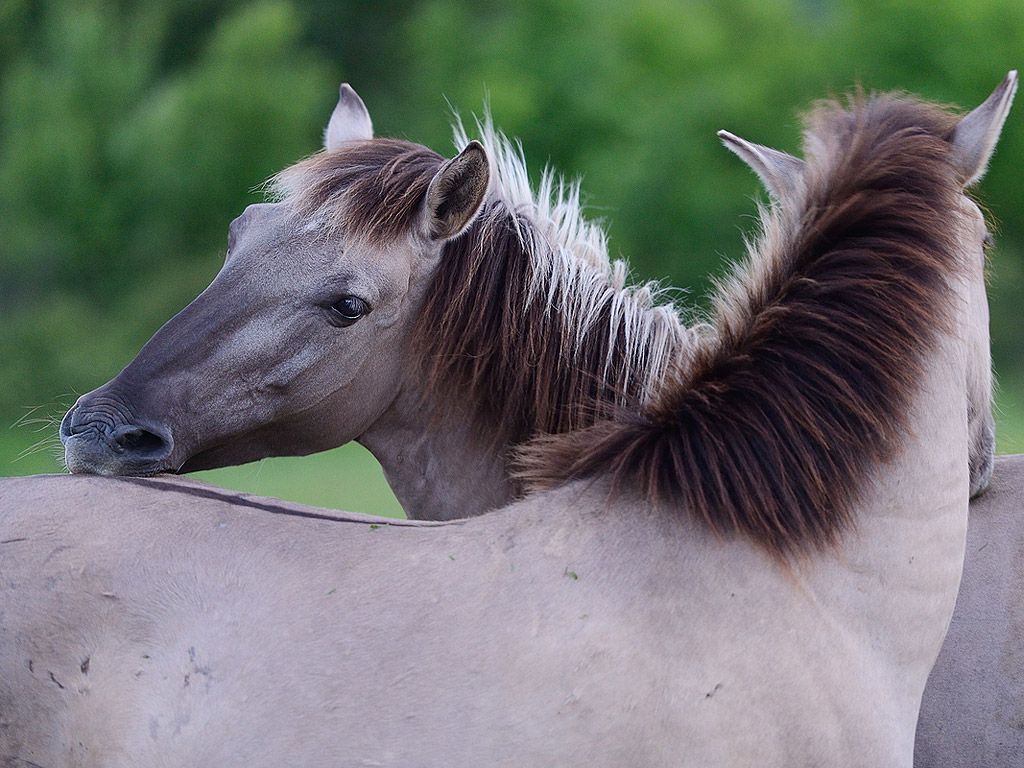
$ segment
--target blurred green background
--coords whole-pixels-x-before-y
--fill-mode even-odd
[[[521,140],[535,176],[547,164],[582,180],[589,214],[606,222],[613,252],[627,256],[636,276],[686,288],[682,303],[705,304],[710,279],[742,252],[742,233],[752,229],[757,180],[714,136],[719,127],[793,153],[799,146],[799,113],[816,98],[843,93],[856,83],[875,90],[901,88],[941,102],[974,107],[1024,58],[1024,4],[1017,0],[722,0],[634,0],[624,4],[574,0],[527,0],[513,4],[442,0],[351,2],[316,0],[120,0],[2,0],[0,18],[0,475],[59,471],[55,423],[76,397],[113,377],[157,328],[212,280],[222,261],[229,220],[260,198],[259,185],[274,171],[316,150],[342,80],[351,82],[367,103],[379,134],[407,138],[451,154],[450,107],[470,115],[489,103],[497,125]],[[1024,163],[1024,104],[1016,105],[980,194],[998,229],[990,289],[1001,452],[1024,452],[1024,353],[1016,332],[1024,313],[1024,218],[1019,179]],[[328,506],[379,513],[400,513],[372,457],[356,445],[312,457],[272,460],[201,475],[228,487]]]

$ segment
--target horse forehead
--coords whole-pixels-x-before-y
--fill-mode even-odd
[[[284,298],[297,295],[303,296],[328,292],[333,288],[366,292],[365,298],[377,301],[408,288],[416,258],[412,248],[378,246],[360,238],[348,239],[335,229],[308,226],[302,220],[293,220],[289,223],[278,221],[255,232],[250,231],[242,238],[235,254],[230,256],[222,268],[219,283],[222,288],[233,292],[255,290],[262,294]]]
[[[972,262],[984,267],[985,261],[985,244],[991,242],[987,222],[984,213],[978,204],[967,195],[961,195],[959,206],[962,217],[960,240],[966,256]],[[976,252],[977,258],[972,258]]]
[[[284,222],[287,217],[286,205],[280,203],[256,203],[248,206],[229,224],[229,245],[233,245],[247,235],[265,236],[269,232],[285,226]]]
[[[232,226],[241,225],[263,218],[272,218],[278,212],[284,210],[285,206],[281,203],[263,202],[265,203],[256,203],[248,205],[238,217],[232,222]]]
[[[282,288],[289,284],[297,291],[328,278],[333,282],[345,281],[373,285],[380,294],[407,284],[422,251],[430,248],[421,246],[411,237],[382,243],[370,233],[363,234],[348,232],[340,219],[326,220],[321,216],[303,216],[287,201],[276,203],[250,205],[232,224],[229,234],[229,253],[223,271],[246,284],[257,283]]]
[[[278,252],[290,250],[287,243],[296,235],[296,227],[294,222],[290,222],[287,213],[280,204],[259,204],[248,206],[243,213],[233,220],[229,226],[226,267],[243,262],[270,263]]]
[[[236,256],[241,261],[271,264],[295,257],[311,257],[322,251],[337,252],[342,250],[341,237],[299,217],[284,203],[265,203],[248,206],[242,214],[231,222],[229,229],[229,261]]]

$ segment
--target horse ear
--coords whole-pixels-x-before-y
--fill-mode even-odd
[[[367,140],[373,138],[373,131],[372,122],[364,103],[349,84],[343,83],[339,90],[339,100],[333,111],[324,135],[324,148],[329,151],[335,149],[343,143],[352,140]]]
[[[741,158],[759,177],[772,197],[779,202],[790,199],[802,188],[804,181],[804,161],[785,153],[742,139],[722,129],[717,134],[725,146]]]
[[[489,167],[487,155],[482,145],[474,140],[469,143],[458,156],[444,163],[429,184],[425,199],[426,228],[430,237],[437,240],[454,238],[468,227],[482,206],[489,185]]]
[[[968,186],[980,180],[983,176],[994,150],[1018,86],[1017,71],[1012,70],[984,103],[964,117],[954,129],[952,143],[959,151],[960,169],[965,180],[964,186]]]

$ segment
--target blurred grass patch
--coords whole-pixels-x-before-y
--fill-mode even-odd
[[[191,476],[226,488],[318,506],[392,517],[404,518],[405,514],[386,481],[379,463],[366,449],[355,442],[333,450],[304,457],[279,457],[245,465],[195,473]]]
[[[997,376],[997,382],[994,413],[996,422],[997,444],[997,452],[1001,454],[1024,453],[1024,374],[1015,373],[1004,376]]]

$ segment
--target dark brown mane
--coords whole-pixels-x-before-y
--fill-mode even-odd
[[[573,479],[610,475],[616,489],[639,488],[651,502],[685,507],[717,533],[744,535],[779,555],[830,545],[849,524],[865,475],[900,446],[924,356],[940,330],[949,325],[947,278],[958,266],[956,227],[961,179],[956,178],[949,138],[958,118],[943,110],[903,97],[857,95],[847,109],[830,101],[811,113],[805,144],[807,154],[806,203],[802,210],[774,212],[748,266],[727,287],[718,301],[717,336],[700,347],[694,364],[677,366],[670,381],[641,412],[624,412],[585,430],[539,438],[521,451],[522,476],[536,489]]]
[[[678,354],[676,335],[681,329],[673,311],[666,314],[651,306],[650,299],[611,284],[599,270],[577,265],[578,273],[553,286],[548,270],[566,267],[537,249],[551,249],[532,220],[508,209],[504,202],[493,198],[466,234],[446,246],[417,326],[415,346],[421,351],[428,371],[428,386],[434,391],[455,388],[496,423],[496,441],[513,446],[539,433],[561,433],[591,425],[610,414],[610,409],[628,404],[637,408],[647,392],[649,371],[640,358],[651,354],[661,325],[661,346],[672,343],[672,355]],[[662,351],[663,362],[651,361],[660,377],[670,356]],[[638,331],[644,343],[636,344]]]
[[[496,131],[488,117],[477,123],[481,140],[492,163],[491,189],[483,208],[466,233],[446,245],[415,329],[414,347],[420,354],[426,374],[426,397],[437,403],[456,397],[489,423],[496,444],[514,446],[540,433],[568,431],[592,425],[620,406],[639,407],[662,379],[671,361],[685,355],[692,341],[672,306],[656,306],[657,290],[650,285],[628,286],[626,264],[609,259],[604,231],[582,216],[578,185],[562,182],[549,170],[543,172],[538,192],[531,189],[521,148]],[[456,126],[456,144],[465,145],[469,140],[460,123]]]

